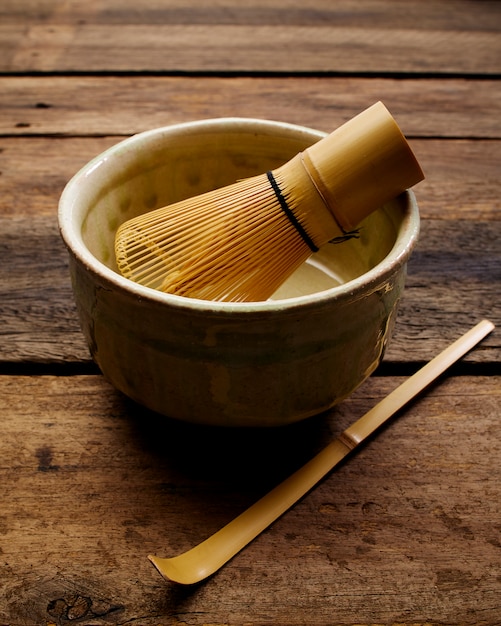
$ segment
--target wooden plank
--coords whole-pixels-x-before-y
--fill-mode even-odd
[[[329,0],[311,0],[307,5],[301,0],[282,0],[277,6],[267,0],[249,0],[243,3],[238,0],[216,0],[208,5],[195,0],[143,0],[140,7],[132,0],[108,0],[105,5],[98,3],[92,4],[79,0],[3,0],[0,9],[0,21],[10,25],[28,25],[54,23],[65,24],[76,24],[80,23],[122,25],[170,23],[175,24],[200,24],[208,26],[217,24],[236,25],[254,24],[289,25],[322,25],[333,23],[342,26],[357,25],[369,29],[375,26],[389,28],[407,28],[457,30],[481,30],[491,32],[499,29],[499,24],[496,20],[500,13],[499,7],[490,0],[476,0],[474,13],[469,0],[452,0],[433,2],[418,0],[337,0],[336,4]]]
[[[434,79],[404,80],[384,78],[305,77],[299,78],[257,77],[201,77],[190,79],[179,77],[76,77],[0,76],[0,134],[21,136],[44,135],[127,135],[155,127],[210,117],[245,117],[270,118],[330,131],[376,101],[382,100],[394,115],[407,136],[416,137],[480,138],[501,138],[499,120],[501,116],[501,82],[493,80]]]
[[[54,25],[30,27],[26,36],[11,53],[1,56],[0,72],[137,72],[148,71],[172,73],[179,72],[248,72],[255,73],[278,72],[317,72],[379,74],[499,74],[500,40],[498,33],[407,30],[374,30],[370,33],[364,28],[297,26],[284,27],[244,25],[215,25],[208,28],[204,25],[122,25],[115,27],[83,24],[79,26]],[[0,27],[0,41],[12,42],[8,25]],[[9,49],[4,43],[0,51]]]
[[[428,360],[444,346],[444,342],[451,341],[484,316],[499,326],[501,322],[499,295],[501,291],[501,252],[498,221],[474,222],[450,220],[423,220],[421,238],[409,264],[407,285],[401,305],[394,336],[385,358],[387,363],[409,363]],[[51,365],[69,362],[90,363],[90,358],[79,329],[67,267],[67,254],[59,235],[54,214],[45,216],[8,217],[0,219],[0,266],[8,269],[0,278],[0,363],[5,371],[9,371],[9,364],[30,362]],[[501,359],[500,333],[495,333],[485,340],[483,347],[467,356],[464,362],[494,364]]]
[[[15,4],[10,0],[5,6],[0,24],[0,72],[97,72],[101,71],[216,72],[288,72],[397,73],[436,74],[452,73],[497,75],[501,68],[500,13],[499,4],[494,2],[476,2],[474,16],[470,3],[465,0],[445,3],[413,2],[357,2],[353,0],[333,3],[320,0],[305,7],[295,1],[269,8],[262,2],[242,5],[237,2],[212,3],[209,9],[196,3],[147,3],[138,10],[137,3],[128,2],[108,4],[100,8],[96,4],[76,2],[43,3],[40,7],[31,1]]]
[[[181,622],[192,624],[298,624],[451,623],[491,626],[498,624],[501,598],[500,564],[501,440],[499,428],[500,389],[494,378],[446,377],[323,482],[204,585],[185,589],[163,581],[145,558],[148,553],[174,554],[200,541],[253,502],[401,382],[398,378],[372,379],[331,414],[286,429],[250,432],[213,430],[172,423],[127,402],[98,377],[26,377],[0,377],[0,407],[2,418],[0,481],[2,548],[0,622],[19,626],[66,623],[73,620],[88,624],[139,623],[148,626]]]
[[[415,188],[423,219],[447,219],[488,221],[501,219],[501,203],[498,187],[499,164],[501,160],[501,141],[452,140],[448,141],[411,139],[410,142],[426,174],[426,179]],[[62,138],[41,136],[24,138],[0,137],[0,169],[1,173],[0,216],[42,215],[55,216],[59,197],[65,185],[72,176],[91,159],[123,139],[123,137],[74,137]],[[326,123],[323,117],[319,127],[325,127]]]

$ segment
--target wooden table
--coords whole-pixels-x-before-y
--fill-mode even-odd
[[[501,624],[501,508],[500,333],[498,329],[379,434],[207,582],[190,588],[165,582],[146,559],[147,554],[173,555],[194,545],[225,524],[313,454],[445,346],[484,317],[500,325],[501,3],[494,1],[327,0],[183,1],[2,0],[0,7],[0,557],[0,625],[127,624],[145,625],[190,624],[465,624]],[[111,388],[93,365],[78,326],[68,274],[67,255],[57,230],[57,200],[66,182],[89,159],[130,134],[163,125],[209,117],[242,116],[276,119],[329,131],[379,99],[387,105],[403,128],[428,177],[415,189],[422,215],[422,236],[408,268],[408,280],[393,339],[382,365],[350,398],[328,414],[279,431],[228,432],[175,423],[140,408]]]

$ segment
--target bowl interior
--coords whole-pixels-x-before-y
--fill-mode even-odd
[[[95,159],[75,178],[74,185],[79,185],[73,209],[72,226],[79,234],[84,245],[94,258],[113,272],[117,272],[114,249],[115,233],[120,224],[134,216],[277,167],[322,137],[323,133],[301,127],[264,121],[229,119],[186,124],[142,133],[120,143]],[[329,244],[303,264],[273,296],[274,300],[301,296],[333,288],[361,276],[382,261],[394,246],[402,216],[402,203],[392,202],[370,215],[360,226],[360,237],[337,244]]]

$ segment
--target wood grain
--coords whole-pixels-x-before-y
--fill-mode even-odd
[[[19,625],[64,624],[79,618],[88,625],[137,623],[148,625],[223,623],[279,624],[430,623],[457,623],[472,625],[497,623],[500,600],[501,512],[500,434],[496,424],[500,406],[500,390],[491,377],[446,378],[430,390],[203,586],[184,589],[163,581],[145,558],[150,551],[172,554],[191,546],[240,512],[398,384],[399,378],[373,378],[333,413],[285,430],[247,433],[240,431],[201,431],[157,417],[124,400],[99,377],[0,377],[0,404],[2,423],[0,478],[2,540],[0,622]]]
[[[139,6],[131,0],[109,0],[105,5],[84,3],[79,0],[68,1],[56,0],[3,0],[0,10],[0,17],[3,23],[13,25],[22,23],[27,25],[52,23],[69,24],[81,23],[115,25],[156,24],[163,21],[172,24],[202,24],[208,26],[218,24],[237,25],[241,24],[286,26],[291,25],[323,25],[333,22],[341,26],[358,25],[365,28],[380,27],[391,29],[399,27],[427,30],[435,29],[470,31],[474,30],[492,32],[500,28],[494,18],[499,15],[499,8],[490,0],[476,0],[474,12],[469,0],[449,0],[445,2],[422,2],[418,0],[394,0],[390,3],[383,0],[339,0],[334,4],[329,0],[313,0],[306,6],[302,0],[282,0],[277,6],[267,0],[248,0],[245,4],[234,0],[216,0],[208,7],[195,0],[172,1],[144,0]]]
[[[0,134],[12,136],[79,136],[128,135],[156,127],[211,117],[251,117],[280,120],[307,126],[329,132],[378,100],[382,100],[393,114],[407,137],[468,139],[479,138],[500,139],[501,87],[496,80],[421,79],[320,77],[228,77],[62,76],[0,76]]]
[[[269,8],[262,2],[242,5],[236,1],[218,3],[209,11],[193,2],[186,4],[168,3],[163,7],[156,2],[142,3],[140,9],[135,2],[114,2],[103,7],[91,3],[44,2],[39,6],[30,0],[18,3],[9,0],[4,7],[0,22],[0,72],[134,72],[147,70],[157,72],[304,72],[449,74],[453,73],[493,75],[499,74],[501,61],[500,10],[498,2],[476,2],[474,11],[470,2],[462,1],[443,3],[419,2],[364,2],[346,1],[333,4],[318,0],[305,7],[294,1]]]
[[[448,219],[488,221],[501,219],[501,202],[498,191],[498,175],[501,158],[501,140],[458,140],[410,139],[410,143],[425,172],[426,179],[415,188],[423,219]],[[71,137],[65,138],[41,136],[24,138],[0,137],[0,213],[4,216],[27,215],[44,215],[56,217],[57,205],[64,186],[74,174],[90,160],[124,138],[115,136],[97,137]]]
[[[99,25],[70,25],[31,26],[23,40],[12,53],[4,56],[0,68],[4,72],[96,72],[100,71],[127,72],[149,71],[170,73],[183,72],[225,73],[230,72],[264,73],[285,72],[375,73],[472,74],[495,75],[499,73],[500,38],[498,33],[406,30],[375,29],[371,32],[358,27],[289,26],[279,38],[274,25],[211,25],[209,29],[204,25],[120,25],[114,28]],[[12,43],[9,26],[0,25],[0,39]],[[299,47],[303,52],[292,61],[291,52]],[[473,57],[467,53],[472,46],[480,52]]]

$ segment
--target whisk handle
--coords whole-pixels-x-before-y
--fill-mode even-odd
[[[424,175],[407,141],[393,117],[382,103],[378,102],[344,124],[332,133],[305,150],[302,155],[303,164],[329,209],[342,229],[346,231],[352,230],[367,216],[385,203],[422,180]]]

